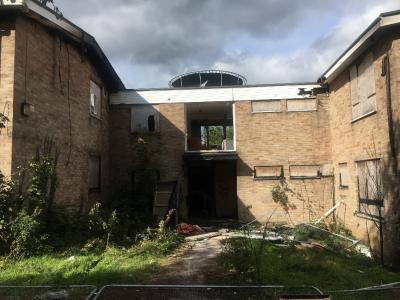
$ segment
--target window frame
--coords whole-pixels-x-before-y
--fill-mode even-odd
[[[290,99],[286,99],[286,110],[288,113],[291,112],[314,112],[318,111],[318,100],[316,97],[312,97],[310,98],[304,98]],[[300,101],[303,100],[314,100],[315,104],[315,108],[313,109],[301,109],[289,110],[289,108],[288,103],[292,101]]]
[[[364,163],[368,164],[368,162],[374,162],[379,163],[378,168],[379,174],[376,174],[376,176],[380,182],[380,186],[378,188],[381,190],[376,192],[379,193],[383,193],[383,189],[382,184],[383,184],[382,169],[382,162],[381,158],[370,158],[372,159],[359,160],[355,162],[356,164],[356,168],[357,172],[356,176],[357,180],[357,186],[358,208],[358,212],[363,213],[361,209],[361,205],[370,205],[378,207],[382,207],[384,206],[384,202],[383,195],[381,200],[377,199],[370,199],[368,196],[368,183],[366,184],[367,198],[362,198],[360,194],[360,187],[359,168],[359,164]]]
[[[282,111],[282,104],[281,99],[266,99],[264,100],[251,100],[251,112],[252,114],[265,113],[281,113]],[[254,111],[253,107],[253,103],[258,103],[260,102],[279,102],[279,109],[278,111],[272,110],[266,110]]]
[[[373,53],[370,51],[364,55],[355,63],[351,65],[348,69],[350,90],[351,110],[351,123],[358,121],[376,113],[377,111],[376,87],[375,72],[375,65]],[[361,65],[369,59],[371,59],[371,64],[367,67],[372,69],[368,70],[372,73],[373,78],[370,88],[373,87],[371,91],[365,98],[361,98],[360,90],[367,90],[368,87],[364,87],[360,88],[360,78],[359,69]],[[362,110],[363,106],[368,101],[373,97],[375,98],[373,108],[373,110],[367,112],[355,117],[354,112],[356,106],[360,106],[358,109]],[[355,75],[353,74],[355,70]],[[366,81],[369,82],[369,80]]]
[[[101,187],[102,179],[101,181],[102,175],[102,160],[101,155],[89,155],[88,158],[89,163],[88,168],[88,188],[89,192],[96,191],[101,191]],[[92,187],[91,184],[90,180],[91,176],[91,159],[95,159],[94,158],[98,160],[98,181],[96,187]]]
[[[348,163],[346,162],[342,163],[340,163],[338,164],[339,172],[339,188],[342,189],[349,189],[349,171]],[[341,165],[342,166],[345,165],[347,170],[347,185],[344,185],[342,181]]]
[[[159,132],[160,132],[160,116],[159,107],[158,105],[146,104],[141,104],[137,105],[132,105],[130,109],[130,133],[133,134],[155,134]],[[134,116],[135,112],[135,108],[140,107],[146,107],[146,106],[154,108],[155,114],[147,115],[146,121],[147,120],[148,122],[149,117],[153,115],[154,115],[154,131],[150,131],[148,125],[147,126],[147,130],[139,131],[135,129],[135,118]]]
[[[284,178],[284,166],[282,165],[258,165],[253,167],[253,178],[256,180],[279,180]],[[258,168],[259,167],[279,167],[281,168],[281,172],[279,176],[257,176],[256,168]]]
[[[322,175],[321,165],[315,164],[296,164],[294,165],[289,165],[289,178],[292,179],[296,180],[297,179],[319,179],[323,176]],[[293,176],[291,173],[291,168],[294,167],[318,167],[319,170],[318,171],[316,176]]]

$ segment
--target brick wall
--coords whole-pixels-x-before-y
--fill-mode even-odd
[[[149,168],[157,168],[160,172],[160,180],[165,181],[170,181],[177,180],[178,176],[182,174],[183,170],[182,163],[182,157],[185,150],[185,140],[184,136],[185,126],[185,121],[184,104],[158,104],[159,114],[159,131],[154,133],[131,133],[131,107],[126,105],[113,106],[111,110],[111,161],[113,186],[117,187],[129,184],[132,171],[140,169],[144,167]]]
[[[399,120],[400,52],[400,42],[399,37],[383,37],[371,50],[374,57],[374,64],[376,99],[376,113],[359,120],[352,122],[349,74],[348,70],[344,71],[330,86],[330,110],[332,141],[332,157],[335,177],[339,178],[338,163],[347,163],[349,172],[349,189],[339,188],[339,180],[336,180],[335,189],[336,201],[343,200],[344,204],[338,209],[337,214],[341,221],[352,230],[354,235],[366,243],[371,242],[371,246],[378,248],[377,229],[373,222],[358,213],[358,195],[356,161],[374,158],[381,158],[383,166],[383,175],[386,188],[386,195],[384,205],[384,212],[388,218],[399,205],[393,205],[393,199],[390,190],[399,183],[392,175],[393,173],[389,167],[390,164],[387,103],[385,77],[381,77],[381,66],[384,55],[389,51],[391,60],[392,94],[395,124],[399,124]],[[390,252],[394,253],[393,246],[392,241],[395,235],[398,235],[398,227],[392,227],[395,225],[386,217],[385,232],[385,246],[388,257],[394,257]],[[398,140],[398,131],[395,139]]]
[[[16,21],[15,58],[15,74],[14,95],[12,104],[14,109],[12,144],[12,170],[14,171],[34,154],[36,148],[45,137],[53,137],[60,151],[60,155],[58,167],[59,183],[56,195],[56,200],[58,204],[75,209],[88,207],[90,201],[99,200],[100,192],[88,194],[88,161],[89,155],[102,156],[102,186],[101,195],[106,195],[108,187],[108,152],[109,142],[108,119],[108,106],[107,99],[103,95],[101,120],[90,116],[89,112],[90,94],[90,79],[102,86],[101,80],[87,58],[80,55],[79,48],[66,40],[60,35],[47,29],[38,23],[24,16],[19,16]],[[21,105],[25,102],[34,105],[35,112],[28,117],[21,115]]]
[[[266,215],[261,221],[265,221],[277,206],[272,199],[271,190],[275,185],[279,184],[279,180],[258,180],[253,178],[253,170],[255,166],[266,166],[283,165],[285,177],[289,186],[297,195],[290,195],[290,201],[297,207],[289,212],[294,223],[309,221],[319,216],[332,205],[331,189],[333,180],[329,177],[318,179],[296,180],[289,180],[289,165],[313,164],[324,165],[330,163],[330,138],[328,104],[328,98],[324,95],[318,95],[318,111],[296,112],[286,112],[286,100],[281,100],[282,112],[270,113],[251,113],[251,101],[235,102],[236,138],[237,151],[239,155],[237,185],[239,220],[246,221]],[[279,206],[271,220],[271,221],[291,222],[284,211]]]
[[[9,176],[11,172],[12,135],[12,131],[13,107],[12,103],[13,99],[14,71],[15,36],[15,22],[14,17],[8,17],[2,16],[0,20],[0,29],[5,31],[0,32],[0,108],[0,112],[4,114],[9,120],[5,125],[5,128],[0,128],[0,170],[5,176]]]

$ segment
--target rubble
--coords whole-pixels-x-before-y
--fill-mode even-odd
[[[178,224],[176,228],[177,233],[185,235],[197,235],[206,233],[200,226],[196,225],[189,224],[185,223],[180,223],[182,224]]]

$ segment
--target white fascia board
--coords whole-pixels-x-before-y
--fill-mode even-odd
[[[56,15],[41,5],[37,3],[34,1],[28,0],[24,0],[28,9],[34,12],[68,32],[75,36],[77,38],[81,38],[82,34],[82,31],[78,28],[70,23],[66,21],[62,18],[57,18]]]
[[[80,39],[82,35],[82,30],[75,26],[69,22],[62,18],[58,18],[50,9],[43,6],[35,1],[29,0],[2,0],[2,4],[0,5],[0,9],[15,9],[26,10],[31,11],[42,17],[55,25],[71,34],[76,38]]]
[[[380,17],[374,26],[369,30],[338,60],[324,75],[327,83],[331,83],[333,79],[334,79],[356,59],[362,50],[369,46],[369,45],[373,41],[369,40],[377,31],[386,27],[400,23],[400,15],[394,15],[388,16]]]
[[[306,85],[287,85],[265,86],[239,87],[219,88],[205,88],[183,89],[177,88],[154,90],[131,90],[110,94],[111,104],[117,105],[122,104],[132,105],[139,104],[152,104],[175,103],[217,102],[220,101],[231,102],[235,101],[289,99],[299,99],[310,97],[306,95],[299,95],[299,88],[304,88],[308,90],[319,87],[319,84],[308,84]]]

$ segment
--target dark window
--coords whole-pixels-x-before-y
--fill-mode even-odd
[[[89,186],[89,190],[96,190],[100,189],[101,185],[101,158],[97,156],[90,156],[89,159],[89,169],[88,174]]]
[[[148,131],[150,132],[154,132],[155,130],[155,117],[154,115],[150,115],[148,118]]]

